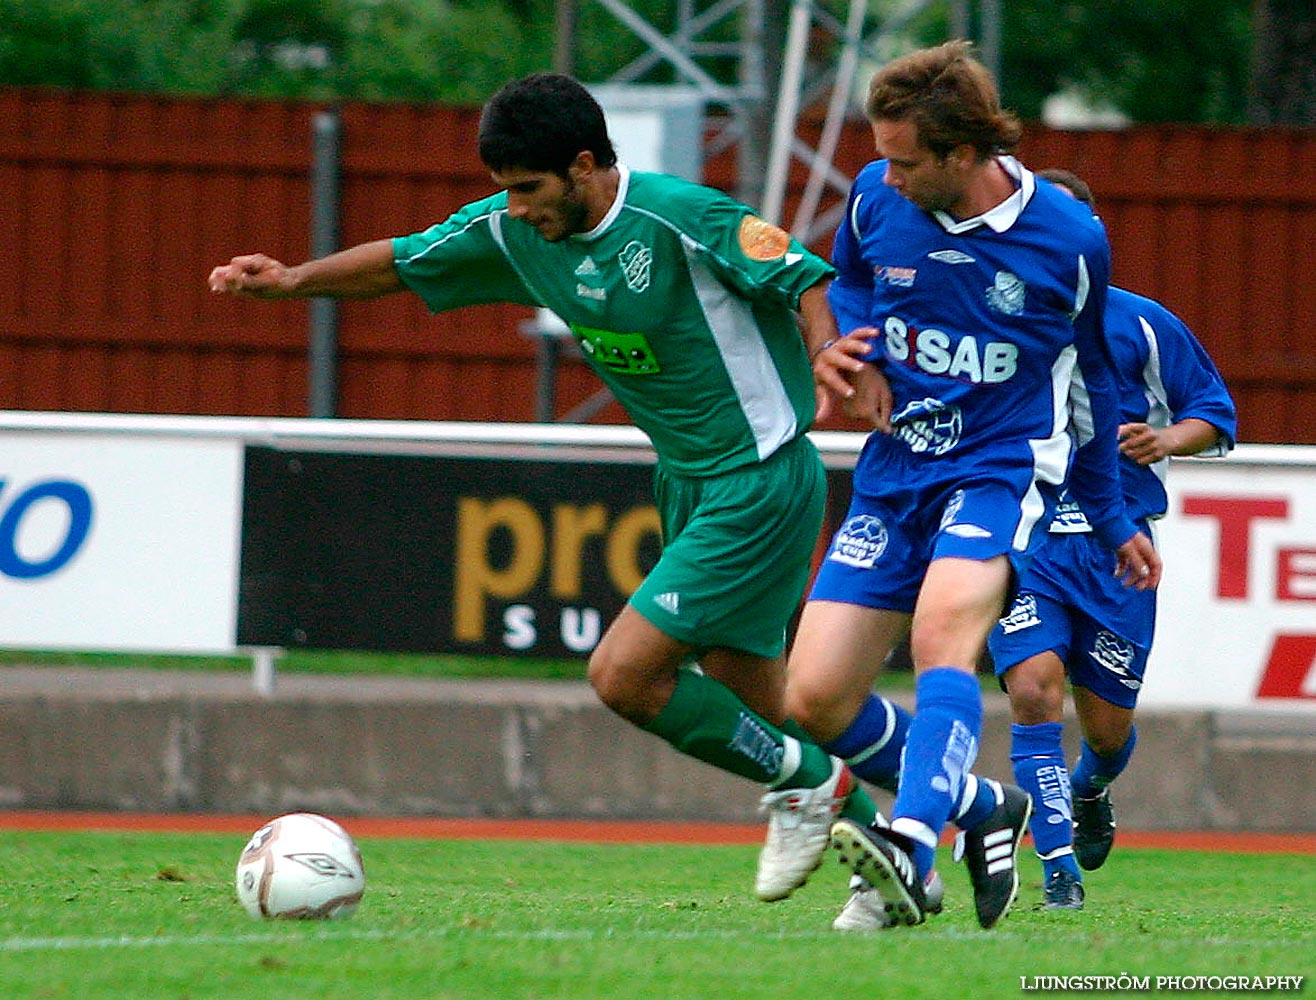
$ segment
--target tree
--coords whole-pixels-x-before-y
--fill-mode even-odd
[[[1316,7],[1308,0],[1256,0],[1253,29],[1254,38],[1247,115],[1249,123],[1260,125],[1316,125]]]
[[[1136,122],[1230,123],[1244,121],[1246,110],[1246,81],[1251,32],[1248,0],[1080,0],[1013,0],[1002,5],[1001,89],[1004,102],[1027,119],[1040,119],[1044,100],[1061,90],[1072,90],[1096,104],[1110,104]],[[916,25],[920,44],[933,44],[948,36],[948,10],[934,8]]]
[[[155,92],[478,103],[507,79],[554,66],[555,0],[0,0],[0,84],[30,84]],[[1249,53],[1254,49],[1250,0],[1013,0],[1003,5],[1001,90],[1007,104],[1029,119],[1039,119],[1045,98],[1065,88],[1117,107],[1135,122],[1240,122],[1311,119],[1314,97],[1312,0],[1256,0],[1258,33],[1249,104]],[[647,46],[598,3],[579,0],[574,71],[586,81],[602,81],[646,51]],[[944,41],[950,26],[950,5],[931,4],[905,31],[911,46]],[[674,27],[677,0],[630,0],[631,9],[659,28]],[[872,0],[878,18],[902,6],[891,0]],[[734,62],[711,68],[712,75],[730,83]],[[726,41],[736,40],[735,18],[718,27]],[[818,0],[843,17],[846,0]],[[665,82],[663,63],[644,82]]]

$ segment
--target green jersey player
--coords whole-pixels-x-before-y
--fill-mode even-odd
[[[805,587],[823,513],[825,482],[819,457],[805,435],[815,415],[814,377],[810,359],[838,334],[825,298],[832,267],[724,193],[664,175],[630,172],[616,157],[601,109],[582,85],[564,75],[536,74],[503,87],[488,103],[481,118],[478,149],[500,193],[469,205],[421,233],[368,243],[291,267],[260,253],[236,257],[210,273],[212,291],[265,298],[324,296],[361,299],[411,289],[434,311],[496,301],[548,307],[568,323],[587,360],[653,444],[658,457],[654,488],[663,526],[663,555],[591,654],[588,678],[604,703],[621,716],[700,760],[768,786],[769,835],[760,859],[756,891],[765,900],[785,898],[818,866],[835,815],[871,823],[876,810],[842,761],[822,750],[785,718],[783,652],[786,628]],[[853,392],[833,367],[819,366],[823,388],[845,400]]]

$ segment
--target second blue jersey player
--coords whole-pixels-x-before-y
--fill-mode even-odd
[[[1013,605],[988,642],[996,669],[1009,693],[1013,717],[1011,757],[1016,782],[1034,798],[1031,832],[1044,872],[1043,906],[1050,909],[1082,909],[1085,895],[1080,870],[1101,867],[1113,842],[1115,827],[1108,787],[1128,764],[1138,737],[1133,718],[1155,629],[1156,592],[1125,589],[1112,576],[1112,555],[1094,540],[1082,504],[1066,495],[1059,507],[1046,543],[1024,573]],[[1114,362],[1119,394],[1120,477],[1129,513],[1144,529],[1167,512],[1165,479],[1169,455],[1221,455],[1234,445],[1237,411],[1221,376],[1204,348],[1181,320],[1157,301],[1111,286],[1105,312],[1106,341]],[[1083,736],[1079,761],[1071,778],[1066,768],[1061,740],[1066,680],[1070,683]],[[1087,184],[1068,171],[1050,170],[1039,173],[1093,211],[1095,204]]]

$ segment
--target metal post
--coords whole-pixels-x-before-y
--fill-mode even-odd
[[[790,8],[786,55],[780,79],[778,101],[760,211],[765,221],[779,226],[783,220],[783,209],[792,156],[792,141],[795,134],[811,16],[809,0],[793,0]]]
[[[980,12],[981,44],[982,61],[1000,87],[1002,67],[1001,44],[1001,8],[999,0],[982,0]]]
[[[339,242],[341,125],[338,110],[331,110],[315,114],[312,125],[311,216],[311,256],[318,259],[337,251]],[[334,417],[337,409],[338,312],[337,302],[327,298],[311,299],[308,356],[308,381],[309,415],[313,417]]]
[[[272,696],[276,685],[277,659],[284,652],[278,647],[255,647],[250,650],[252,661],[252,678],[253,686],[257,693],[267,697]]]
[[[575,75],[575,40],[578,16],[576,0],[557,0],[555,11],[555,43],[553,65],[555,72],[566,75]]]

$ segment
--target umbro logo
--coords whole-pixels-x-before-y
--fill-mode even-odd
[[[945,529],[947,533],[968,539],[982,539],[991,537],[991,532],[987,529],[978,525],[967,523],[955,523],[950,525]]]
[[[952,264],[973,263],[975,258],[967,254],[957,250],[941,250],[932,252],[928,254],[928,258],[947,264]]]

